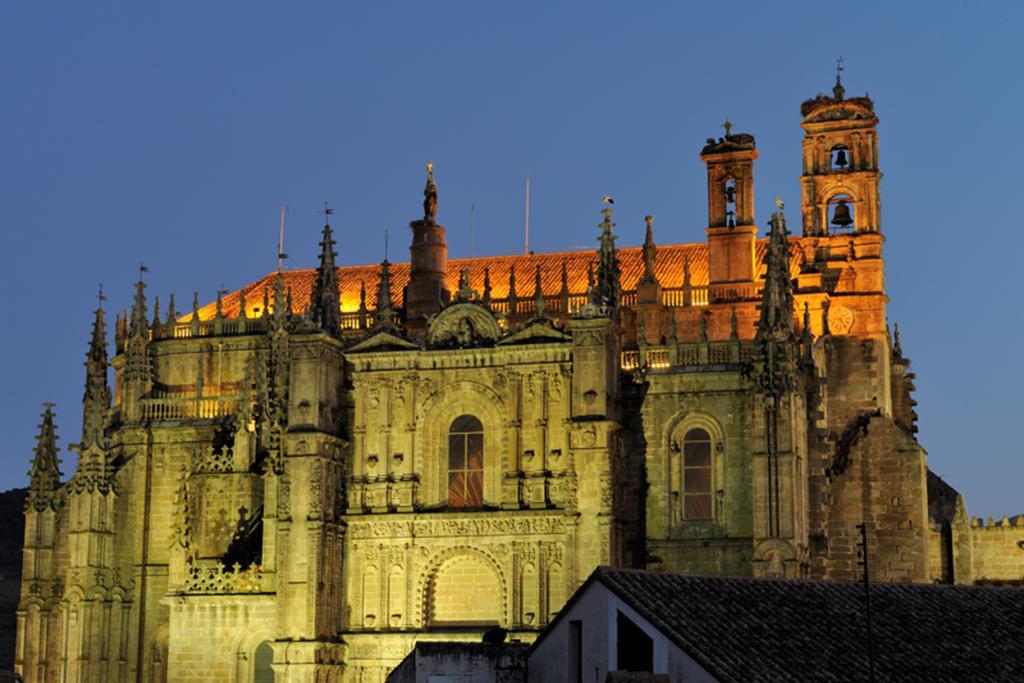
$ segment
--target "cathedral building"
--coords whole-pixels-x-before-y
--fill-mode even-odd
[[[798,227],[790,228],[780,200],[762,238],[754,212],[755,138],[730,129],[700,150],[708,177],[706,241],[656,246],[653,217],[621,229],[647,232],[643,248],[617,248],[611,204],[604,205],[596,251],[449,260],[432,166],[428,168],[422,216],[411,223],[410,262],[362,267],[337,266],[331,226],[324,226],[317,269],[279,271],[189,312],[148,299],[140,277],[132,308],[114,322],[114,356],[109,359],[105,311],[97,309],[88,354],[77,467],[65,482],[59,469],[53,409],[45,407],[30,477],[16,664],[25,681],[381,681],[421,640],[475,640],[495,625],[529,643],[599,564],[716,575],[851,581],[862,576],[860,546],[868,538],[870,576],[878,582],[1008,582],[1024,580],[1024,521],[972,521],[956,492],[928,470],[925,451],[916,438],[912,371],[887,318],[876,113],[868,97],[847,97],[838,79],[832,92],[802,103],[803,171]]]

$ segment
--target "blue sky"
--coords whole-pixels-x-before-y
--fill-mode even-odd
[[[5,251],[2,354],[0,489],[24,484],[42,401],[55,401],[62,447],[79,437],[84,358],[97,282],[105,283],[111,311],[128,307],[139,261],[147,262],[150,295],[175,291],[181,308],[198,288],[203,300],[262,276],[274,267],[279,206],[289,204],[286,248],[296,269],[315,263],[322,201],[333,204],[342,264],[376,262],[382,257],[384,228],[390,228],[393,260],[404,254],[408,223],[420,210],[424,161],[434,160],[451,255],[469,255],[468,208],[477,207],[476,253],[496,254],[522,250],[523,180],[532,178],[531,246],[539,251],[594,246],[600,194],[615,194],[621,245],[642,242],[644,214],[653,213],[659,243],[701,241],[706,220],[705,176],[698,150],[726,117],[757,137],[760,154],[756,169],[758,220],[767,221],[775,194],[798,204],[801,101],[831,87],[835,57],[845,57],[848,94],[871,93],[879,115],[890,320],[898,322],[917,377],[921,439],[934,469],[963,492],[974,515],[1024,512],[1024,460],[1017,430],[1024,362],[1014,346],[1022,327],[1017,292],[1024,239],[1019,223],[1024,137],[1015,129],[1024,100],[1020,84],[1022,3],[986,3],[984,12],[965,3],[397,3],[5,3],[0,10],[0,196]]]

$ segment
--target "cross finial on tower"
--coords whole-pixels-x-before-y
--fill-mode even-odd
[[[842,100],[845,92],[845,90],[841,82],[841,74],[845,69],[843,65],[844,61],[843,57],[841,56],[836,59],[836,83],[833,89],[835,99]]]
[[[325,217],[325,225],[329,225],[330,216],[334,213],[333,209],[329,207],[327,200],[323,202],[324,207],[322,212]]]
[[[727,118],[722,125],[725,131],[725,138],[729,138],[731,134],[731,130],[734,124]]]
[[[98,299],[98,308],[102,310],[103,303],[107,298],[103,291],[103,287],[102,283],[99,283],[98,286],[97,301]]]
[[[149,271],[148,267],[141,261],[139,264],[139,282],[143,282],[143,274]]]

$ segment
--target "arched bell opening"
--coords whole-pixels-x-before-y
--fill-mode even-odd
[[[737,198],[736,183],[733,178],[728,178],[724,185],[725,209],[726,221],[727,227],[735,227],[736,223],[736,202]]]
[[[830,167],[832,171],[845,171],[849,169],[850,165],[850,156],[848,148],[842,144],[837,144],[830,150]]]
[[[847,194],[837,194],[828,201],[828,224],[830,233],[847,233],[852,232],[855,224],[855,219],[854,212],[855,210],[853,198]]]

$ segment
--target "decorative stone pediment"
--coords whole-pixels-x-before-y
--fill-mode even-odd
[[[512,345],[538,343],[555,343],[571,341],[571,335],[556,329],[550,325],[539,322],[534,322],[522,330],[513,334],[498,342],[499,345]]]
[[[854,98],[856,99],[835,101],[819,104],[813,114],[805,119],[805,123],[814,123],[844,120],[857,120],[872,121],[876,119],[874,112],[863,102],[863,98]]]
[[[494,345],[501,336],[501,331],[495,318],[489,309],[474,303],[467,302],[450,305],[429,321],[427,344],[431,347],[445,347],[464,348]]]
[[[345,353],[362,353],[388,351],[420,350],[420,347],[409,341],[388,332],[382,331],[368,337],[368,338],[347,349]]]

